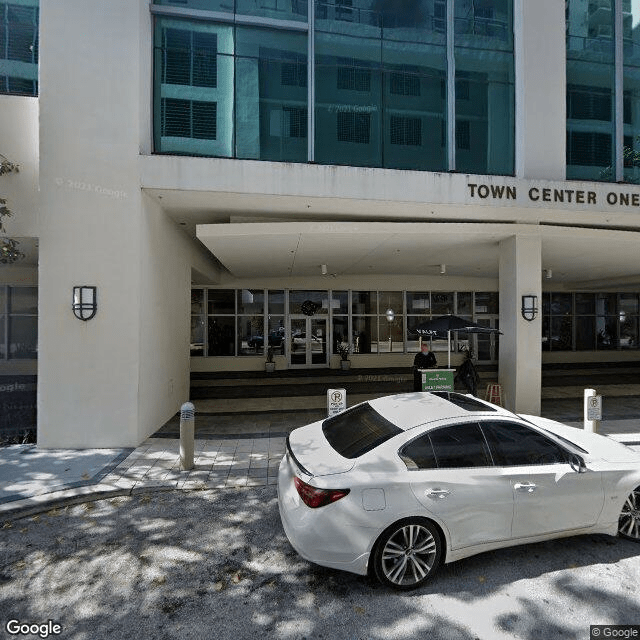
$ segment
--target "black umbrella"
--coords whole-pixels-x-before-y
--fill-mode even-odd
[[[417,333],[422,336],[437,337],[442,337],[446,334],[448,342],[448,366],[450,369],[450,334],[452,331],[457,332],[480,333],[501,333],[498,329],[482,326],[475,323],[470,320],[453,315],[446,315],[424,321],[410,331]]]

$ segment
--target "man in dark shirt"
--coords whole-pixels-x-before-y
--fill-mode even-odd
[[[419,370],[420,369],[436,368],[437,364],[436,357],[429,349],[427,344],[423,342],[421,351],[416,354],[413,364],[414,382],[414,391],[422,391],[422,375]]]

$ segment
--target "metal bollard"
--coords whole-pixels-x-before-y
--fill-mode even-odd
[[[180,416],[180,465],[182,470],[191,470],[194,466],[194,429],[195,407],[192,403],[188,402],[181,405]]]

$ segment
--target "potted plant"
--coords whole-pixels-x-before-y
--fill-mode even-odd
[[[272,373],[275,371],[274,352],[274,348],[270,345],[267,349],[266,354],[265,371],[268,373]]]
[[[350,367],[350,363],[349,358],[350,348],[348,344],[344,343],[340,343],[337,348],[337,350],[341,358],[340,363],[342,370],[348,370]]]

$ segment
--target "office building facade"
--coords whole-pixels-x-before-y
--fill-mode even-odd
[[[278,369],[339,368],[339,348],[348,347],[353,368],[409,367],[421,343],[414,329],[421,321],[451,312],[503,332],[499,335],[456,335],[450,347],[454,367],[469,347],[478,361],[495,365],[510,409],[539,413],[542,363],[616,362],[638,359],[640,273],[637,256],[640,221],[640,58],[635,47],[640,6],[631,1],[419,0],[108,0],[13,0],[0,4],[1,153],[21,168],[0,177],[0,191],[15,215],[4,225],[25,256],[0,266],[0,372],[12,394],[37,382],[38,442],[43,446],[116,446],[137,444],[165,422],[188,397],[190,372],[261,371],[271,349]],[[77,307],[80,285],[97,305],[86,321]],[[448,360],[446,340],[431,342],[441,364]]]

